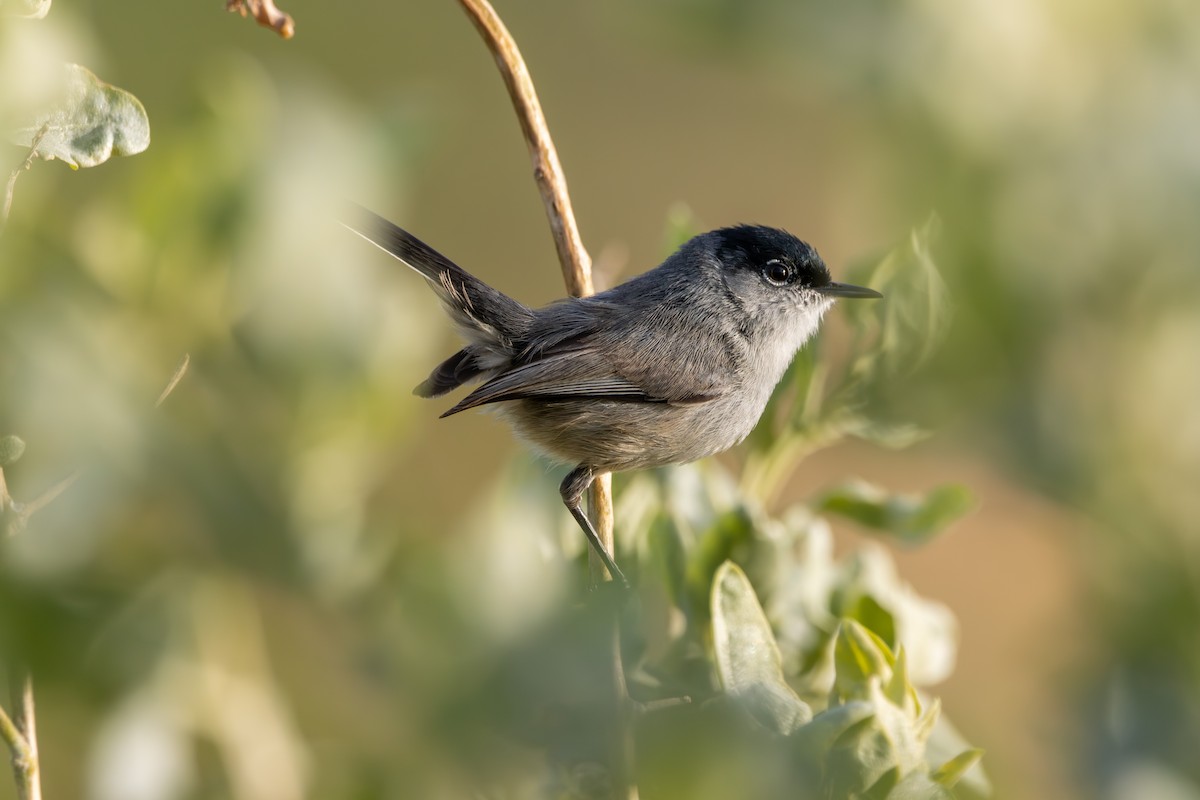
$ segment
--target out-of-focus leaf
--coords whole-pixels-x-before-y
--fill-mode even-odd
[[[975,751],[947,717],[942,715],[937,720],[926,746],[926,760],[935,775],[947,764],[966,753]],[[954,786],[954,794],[961,798],[983,798],[992,796],[993,787],[980,761],[976,761],[960,773]]]
[[[818,505],[821,510],[837,513],[870,528],[889,532],[905,543],[922,543],[973,508],[973,497],[965,487],[954,484],[938,487],[923,495],[892,493],[862,481],[854,481],[834,489],[823,497]]]
[[[932,214],[922,226],[913,230],[906,242],[896,247],[870,269],[855,273],[854,280],[884,293],[881,309],[867,303],[845,303],[852,322],[862,331],[877,329],[878,336],[875,349],[858,364],[855,371],[883,366],[885,372],[892,374],[911,371],[928,359],[940,344],[948,330],[951,314],[948,292],[930,251],[940,229],[940,219]]]
[[[653,569],[653,573],[660,575],[668,594],[677,601],[685,595],[686,554],[678,533],[666,514],[658,514],[652,518],[647,531],[647,565]]]
[[[52,4],[52,0],[0,0],[0,8],[6,16],[30,19],[42,19],[47,15]]]
[[[14,463],[20,459],[24,452],[26,447],[25,443],[20,437],[13,435],[7,435],[0,438],[0,467],[5,467]]]
[[[712,591],[712,614],[714,646],[718,675],[726,692],[743,704],[763,726],[785,736],[812,720],[812,711],[784,680],[781,658],[773,633],[751,584],[746,576],[736,564],[727,561],[717,570]]]
[[[891,792],[896,787],[901,777],[899,767],[892,767],[876,780],[874,784],[864,793],[861,796],[863,800],[887,800]]]
[[[44,159],[61,159],[73,168],[97,166],[112,157],[140,153],[148,147],[150,140],[149,120],[140,101],[129,92],[100,81],[91,71],[77,64],[66,64],[63,85],[54,106],[38,114],[32,122],[17,129],[11,137],[17,145],[32,146],[37,139],[37,155]]]
[[[714,585],[715,575],[723,563],[750,549],[754,538],[754,528],[753,521],[744,507],[735,507],[719,514],[708,529],[701,534],[692,553],[687,566],[687,580],[690,590],[701,604]]]
[[[980,761],[983,755],[983,749],[973,748],[964,751],[935,769],[930,775],[932,780],[947,788],[951,788],[974,766]]]
[[[929,437],[929,431],[916,425],[899,423],[891,424],[874,420],[858,414],[847,414],[838,422],[842,433],[890,449],[898,450],[907,448]]]
[[[866,702],[874,712],[858,724],[848,728],[834,741],[827,759],[832,796],[846,796],[863,792],[872,797],[885,797],[913,771],[926,769],[925,747],[940,711],[936,701],[923,709],[915,690],[908,681],[903,650],[895,658],[879,638],[853,620],[844,620],[835,644],[837,673],[835,682],[836,696],[852,702]]]
[[[891,679],[895,660],[886,643],[879,636],[854,620],[843,620],[836,640],[834,654],[836,672],[835,687],[843,698],[860,698],[866,696],[868,683],[873,679],[883,682]]]
[[[888,800],[954,800],[954,794],[945,786],[931,779],[925,772],[915,771],[908,775],[891,789],[884,797]]]
[[[873,718],[875,712],[869,703],[861,701],[852,701],[841,705],[834,706],[816,715],[810,723],[798,729],[793,735],[792,740],[796,743],[798,756],[810,760],[823,765],[832,747],[850,731]]]
[[[854,620],[860,623],[871,632],[875,634],[886,644],[890,647],[895,646],[896,642],[895,623],[894,617],[891,612],[886,609],[872,596],[868,594],[857,594],[841,611],[843,617]]]
[[[894,752],[887,738],[882,735],[883,729],[878,715],[879,708],[872,705],[874,712],[855,725],[848,727],[834,742],[826,758],[826,780],[829,797],[848,797],[861,793],[881,779],[890,771],[898,769]]]

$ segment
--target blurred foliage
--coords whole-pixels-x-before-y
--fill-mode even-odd
[[[1046,650],[1084,649],[1088,660],[1053,689],[1075,701],[1077,737],[1046,737],[1040,705],[1016,731],[997,731],[970,719],[970,741],[1032,740],[1077,795],[1133,800],[1200,796],[1200,538],[1200,373],[1193,367],[1200,326],[1199,140],[1200,19],[1186,3],[1017,2],[991,6],[911,0],[830,4],[719,0],[502,6],[540,84],[589,237],[642,236],[644,257],[706,222],[800,220],[822,252],[864,253],[939,211],[894,251],[833,272],[856,283],[886,282],[887,304],[846,308],[848,324],[801,353],[748,446],[738,483],[715,464],[619,478],[618,539],[640,593],[627,607],[580,589],[582,548],[542,466],[516,461],[481,502],[472,491],[495,461],[489,439],[458,448],[449,467],[407,391],[436,359],[437,308],[409,280],[366,256],[330,222],[344,197],[386,210],[399,194],[466,266],[512,265],[506,280],[554,284],[540,220],[515,128],[486,57],[452,4],[394,4],[351,18],[335,5],[294,4],[303,35],[285,45],[212,9],[135,2],[122,12],[7,0],[0,7],[0,124],[15,130],[70,63],[85,63],[140,96],[156,125],[153,149],[85,175],[38,166],[23,180],[0,246],[0,430],[29,444],[19,462],[3,467],[8,494],[27,501],[79,469],[80,480],[0,547],[0,663],[26,662],[36,675],[47,798],[353,797],[590,796],[605,791],[618,714],[609,701],[611,620],[620,613],[627,680],[637,701],[638,780],[644,797],[772,797],[800,776],[891,797],[983,792],[976,751],[940,715],[921,748],[931,688],[954,668],[958,631],[952,614],[902,583],[885,548],[871,544],[836,558],[822,513],[842,514],[902,538],[923,539],[969,506],[959,489],[926,485],[922,496],[846,483],[839,473],[780,515],[767,511],[803,458],[846,436],[899,447],[933,434],[942,447],[1007,465],[1010,477],[1086,519],[1088,537],[1072,554],[1090,580],[1086,616]],[[774,641],[779,655],[724,684],[712,603],[714,578],[728,560],[741,566],[767,621],[739,631]],[[185,351],[194,367],[168,404],[152,412],[153,399]],[[673,214],[666,234],[655,221],[680,196],[699,210]],[[796,713],[773,730],[754,720],[778,705]],[[994,565],[963,561],[952,569],[967,584]],[[1037,780],[994,767],[999,790]],[[414,498],[404,487],[436,485],[447,495]],[[1030,648],[1030,668],[1050,654]]]
[[[149,145],[149,122],[142,104],[130,93],[102,82],[89,70],[77,64],[65,64],[63,70],[63,79],[51,106],[14,130],[12,140],[17,144],[34,148],[38,156],[46,160],[61,159],[73,168],[92,167],[105,162],[114,155],[131,155],[144,151]]]

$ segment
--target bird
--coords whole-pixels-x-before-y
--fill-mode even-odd
[[[833,281],[827,266],[812,246],[780,228],[740,224],[693,236],[658,266],[605,291],[586,297],[569,297],[532,309],[485,283],[407,231],[365,208],[356,208],[343,225],[426,278],[467,344],[440,364],[413,391],[422,398],[438,398],[466,384],[479,384],[440,416],[444,418],[479,406],[493,406],[520,437],[549,459],[572,466],[559,488],[562,501],[613,578],[629,585],[581,506],[582,497],[598,475],[694,461],[733,448],[751,432],[795,355],[812,336],[835,299],[882,298],[876,290]]]

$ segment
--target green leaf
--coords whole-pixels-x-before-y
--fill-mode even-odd
[[[964,751],[935,769],[930,776],[932,780],[947,788],[951,788],[973,767],[981,760],[984,752],[981,748],[973,748]]]
[[[661,512],[654,515],[647,529],[648,559],[647,566],[660,576],[668,595],[678,604],[686,601],[686,553],[678,531],[667,514]]]
[[[754,522],[745,507],[736,507],[718,514],[709,527],[699,537],[690,555],[687,567],[687,582],[698,604],[702,605],[705,597],[710,595],[713,590],[716,573],[724,562],[749,551],[754,540]]]
[[[843,485],[826,494],[820,501],[819,509],[842,515],[870,528],[888,532],[907,543],[920,544],[932,537],[973,508],[974,500],[968,489],[956,483],[936,488],[924,495],[892,493],[866,482],[854,481]]]
[[[864,593],[856,595],[841,612],[841,616],[857,621],[870,631],[877,635],[888,647],[892,647],[896,642],[895,623],[893,614],[881,605],[873,596]]]
[[[37,116],[31,123],[17,129],[12,136],[13,143],[30,147],[37,141],[36,152],[43,159],[61,159],[73,168],[97,166],[113,156],[131,155],[141,152],[149,146],[150,134],[148,118],[141,102],[129,92],[102,82],[88,69],[76,64],[66,64],[64,68],[63,83],[56,102]]]
[[[932,246],[940,231],[940,219],[932,214],[922,226],[913,230],[906,242],[897,246],[871,268],[853,275],[854,280],[882,292],[885,298],[880,309],[874,304],[844,304],[852,321],[861,331],[877,331],[877,350],[870,356],[871,364],[861,363],[858,368],[881,367],[889,374],[911,371],[928,359],[942,342],[949,327],[951,311],[947,289],[932,256]]]
[[[812,709],[800,699],[784,678],[780,653],[767,618],[747,577],[735,563],[727,561],[718,568],[713,585],[711,601],[714,647],[718,674],[726,693],[740,701],[757,721],[769,730],[786,736],[812,720]]]
[[[906,423],[887,423],[854,413],[843,415],[839,422],[840,432],[844,435],[853,436],[864,441],[890,449],[897,450],[905,449],[929,437],[930,432],[918,426]]]
[[[883,774],[866,792],[861,795],[862,800],[887,800],[890,794],[900,780],[900,772],[899,767],[892,767]]]
[[[20,459],[24,452],[26,446],[24,441],[20,437],[13,435],[7,435],[0,438],[0,467],[5,467],[13,464]]]
[[[866,696],[868,684],[873,677],[886,683],[893,675],[894,658],[887,645],[879,636],[853,619],[844,619],[841,624],[835,643],[834,656],[836,673],[835,686],[840,695],[845,698],[860,698]]]
[[[949,763],[960,757],[967,751],[975,751],[946,716],[942,715],[936,720],[926,746],[926,760],[936,774]],[[993,793],[993,788],[981,763],[975,763],[959,773],[955,787],[955,794],[962,797],[979,798],[990,797]]]
[[[935,782],[926,774],[920,771],[914,771],[908,775],[889,791],[886,796],[887,800],[954,800],[954,795],[945,786]]]

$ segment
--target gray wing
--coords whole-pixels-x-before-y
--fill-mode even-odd
[[[598,296],[560,301],[536,312],[536,318],[511,365],[492,377],[442,416],[446,416],[480,405],[510,400],[562,400],[587,398],[642,403],[697,404],[707,402],[738,386],[738,377],[748,356],[748,342],[710,302],[695,302],[678,292],[701,291],[701,287],[635,279]]]
[[[639,402],[673,402],[666,397],[659,396],[614,371],[611,364],[594,349],[581,349],[556,353],[505,371],[483,384],[441,416],[448,416],[473,407],[503,401],[523,399],[556,400],[589,398]],[[693,397],[689,402],[701,402],[709,397]]]
[[[732,364],[723,350],[716,351],[702,346],[694,349],[689,358],[667,358],[660,343],[648,339],[611,341],[592,337],[587,343],[575,341],[568,348],[561,344],[529,361],[507,369],[480,386],[442,416],[448,416],[479,405],[518,399],[551,401],[584,398],[646,403],[697,404],[716,399],[728,385]]]

